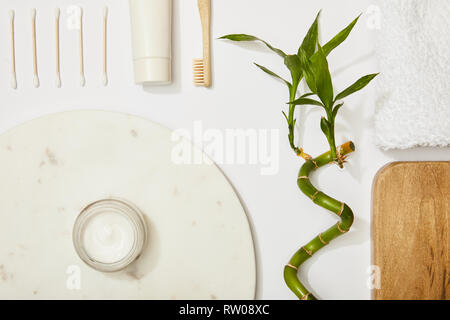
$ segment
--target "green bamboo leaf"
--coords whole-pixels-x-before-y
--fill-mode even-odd
[[[331,136],[330,135],[331,130],[329,121],[323,117],[321,117],[321,119],[320,126],[322,131],[325,135],[327,137]]]
[[[314,95],[316,94],[311,92],[309,93],[304,94],[299,98],[303,98],[313,95]]]
[[[335,100],[343,99],[351,94],[360,90],[370,83],[371,80],[375,78],[378,74],[378,73],[374,74],[371,74],[364,76],[359,79],[354,83],[343,91],[337,95]]]
[[[307,56],[306,52],[301,48],[299,50],[299,54],[298,54],[301,64],[302,69],[304,74],[305,80],[307,84],[311,91],[315,94],[317,94],[317,92],[316,81],[315,76],[310,59]]]
[[[219,38],[220,39],[227,39],[233,41],[257,41],[261,42],[266,45],[269,49],[273,51],[283,58],[287,56],[282,50],[274,47],[267,42],[257,37],[251,35],[243,34],[228,34],[230,35],[225,35]]]
[[[337,105],[333,108],[332,114],[332,118],[335,119],[337,114],[339,110],[344,104],[345,103],[341,103]]]
[[[324,52],[326,56],[334,49],[338,46],[344,41],[345,41],[348,36],[357,22],[361,15],[361,14],[356,18],[345,28],[323,46],[323,52]]]
[[[316,45],[318,41],[318,19],[320,15],[321,11],[319,11],[313,23],[307,33],[298,51],[299,54],[301,48],[305,53],[308,58],[312,56],[314,53],[316,49]]]
[[[322,107],[324,107],[324,105],[320,102],[313,99],[305,98],[301,97],[301,98],[295,100],[291,102],[289,102],[289,104],[298,105],[314,105]]]
[[[329,53],[346,39],[352,30],[361,15],[360,15],[355,19],[344,29],[323,46],[322,49],[318,43],[319,50],[312,55],[310,59],[307,59],[306,53],[299,51],[299,55],[302,62],[302,66],[305,71],[305,79],[311,91],[319,95],[320,98],[326,107],[332,106],[332,97],[330,101],[330,92],[333,96],[333,89],[328,67],[328,63],[326,57]]]
[[[284,63],[289,70],[291,74],[292,77],[292,81],[293,85],[298,84],[300,81],[303,74],[302,68],[301,67],[301,63],[299,58],[298,55],[287,55],[284,60]]]
[[[256,63],[254,63],[256,66],[266,73],[282,81],[290,88],[291,86],[291,84],[286,80],[281,77],[267,68]]]
[[[326,108],[330,108],[333,102],[333,89],[331,77],[328,66],[328,62],[324,53],[321,46],[318,44],[317,58],[315,62],[311,64],[312,70],[314,74],[315,82],[315,86],[316,92],[322,102]],[[309,89],[314,92],[312,88]]]
[[[288,117],[287,116],[285,112],[283,110],[282,113],[284,116],[287,122],[289,123]]]

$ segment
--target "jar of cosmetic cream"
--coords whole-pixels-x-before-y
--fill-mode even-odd
[[[106,272],[115,272],[123,269],[133,262],[141,255],[142,251],[145,246],[147,237],[147,228],[142,214],[137,207],[126,201],[117,199],[106,199],[92,203],[82,210],[75,222],[73,230],[73,243],[76,251],[81,259],[91,267],[99,271]]]

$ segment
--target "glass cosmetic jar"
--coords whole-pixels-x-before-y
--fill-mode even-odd
[[[83,209],[76,219],[73,229],[73,243],[76,251],[80,258],[89,266],[99,271],[106,272],[113,272],[122,270],[138,258],[141,254],[146,243],[147,235],[147,228],[142,214],[138,208],[126,201],[119,199],[106,199],[94,202]]]

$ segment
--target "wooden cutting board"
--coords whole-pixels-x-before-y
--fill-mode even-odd
[[[449,256],[450,169],[450,162],[395,162],[389,164],[380,170],[375,179],[373,190],[373,221],[372,226],[373,248],[373,264],[379,267],[379,289],[373,289],[373,296],[375,300],[392,299],[450,299],[449,276],[450,269]]]

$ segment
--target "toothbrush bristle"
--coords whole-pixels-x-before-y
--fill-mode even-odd
[[[193,62],[194,80],[194,84],[197,85],[203,85],[204,83],[204,63],[202,59],[195,59]]]

